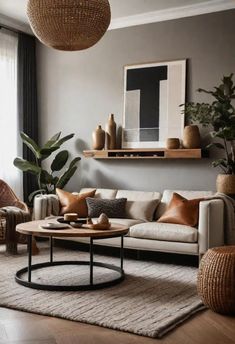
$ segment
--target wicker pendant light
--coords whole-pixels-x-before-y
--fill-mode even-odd
[[[109,1],[107,0],[28,0],[27,9],[28,18],[32,29],[35,34],[42,43],[50,47],[60,50],[71,51],[87,49],[95,44],[100,40],[107,30],[110,23],[111,15]]]

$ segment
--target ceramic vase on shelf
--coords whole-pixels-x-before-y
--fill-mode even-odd
[[[109,119],[106,125],[106,148],[111,150],[116,149],[116,135],[117,137],[116,130],[116,124],[114,120],[114,115],[112,114],[110,114]]]
[[[229,195],[235,195],[235,175],[229,174],[219,174],[217,177],[216,184],[217,192],[223,193]]]
[[[92,134],[92,138],[93,142],[92,146],[94,150],[100,150],[104,149],[105,143],[105,131],[103,130],[101,125],[98,125],[98,126],[94,132]]]
[[[179,149],[180,147],[180,140],[177,138],[168,138],[166,142],[166,148],[169,149]]]
[[[200,148],[201,144],[201,139],[199,129],[197,125],[188,125],[190,126],[185,126],[183,136],[183,147],[187,149],[193,149]]]

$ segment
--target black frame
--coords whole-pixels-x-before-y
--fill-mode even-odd
[[[50,258],[49,262],[42,263],[36,264],[32,264],[32,235],[28,235],[28,266],[17,271],[15,277],[15,281],[19,284],[29,288],[42,290],[55,291],[72,291],[93,290],[100,289],[113,286],[123,281],[125,277],[125,273],[123,268],[124,254],[124,234],[120,235],[116,235],[104,237],[90,237],[90,261],[53,261],[53,238],[54,237],[50,236]],[[40,269],[47,267],[56,266],[60,266],[63,265],[90,265],[90,283],[85,285],[59,285],[41,284],[32,282],[32,271]],[[98,262],[94,262],[94,240],[98,240],[110,238],[114,238],[115,237],[121,237],[120,256],[120,267],[110,264]],[[97,283],[93,283],[93,270],[94,266],[106,268],[114,271],[119,272],[119,276],[116,278],[109,281]],[[28,271],[28,280],[22,279],[22,274],[26,273]]]

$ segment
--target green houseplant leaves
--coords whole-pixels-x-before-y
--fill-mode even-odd
[[[77,157],[72,160],[67,168],[66,167],[69,157],[69,153],[67,150],[63,150],[57,153],[51,163],[49,170],[44,169],[42,165],[43,161],[51,156],[55,152],[67,141],[73,138],[75,134],[70,134],[61,138],[61,132],[57,133],[50,138],[42,147],[39,147],[37,143],[27,135],[24,133],[22,131],[20,135],[23,142],[30,150],[34,156],[34,161],[28,161],[19,157],[15,158],[14,163],[15,167],[26,173],[30,173],[36,176],[38,184],[39,189],[34,191],[29,197],[29,201],[31,202],[34,196],[40,193],[55,193],[56,188],[64,188],[71,178],[75,173],[78,167],[77,164],[81,159],[80,157]]]
[[[213,102],[211,104],[203,103],[195,103],[191,102],[184,104],[184,108],[183,112],[188,120],[192,122],[197,122],[210,129],[210,131],[213,141],[208,147],[209,148],[214,146],[224,152],[224,157],[213,162],[213,167],[220,167],[225,174],[235,174],[235,109],[232,103],[235,98],[235,86],[233,80],[233,73],[228,76],[224,76],[220,85],[212,90],[198,89],[198,92],[209,94],[214,98]]]

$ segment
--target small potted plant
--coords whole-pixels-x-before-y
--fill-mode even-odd
[[[185,113],[186,118],[193,122],[201,123],[204,126],[209,128],[213,141],[208,147],[208,148],[213,146],[219,149],[223,152],[221,157],[213,162],[213,167],[219,167],[223,173],[218,175],[217,180],[217,191],[227,194],[235,194],[235,109],[232,103],[235,98],[235,86],[233,80],[233,73],[229,76],[224,76],[220,85],[213,88],[213,90],[198,89],[199,92],[210,94],[214,99],[211,104],[205,103],[196,103],[190,102],[185,104],[183,112]]]

